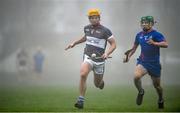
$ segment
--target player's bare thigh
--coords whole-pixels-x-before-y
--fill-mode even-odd
[[[138,64],[135,68],[134,75],[136,79],[138,79],[145,75],[146,73],[147,75],[147,70],[140,64]]]
[[[80,73],[81,77],[87,77],[87,76],[91,70],[92,67],[91,66],[88,62],[84,62],[81,64]]]

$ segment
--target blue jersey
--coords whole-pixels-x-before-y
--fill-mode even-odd
[[[36,63],[36,65],[42,65],[43,61],[44,61],[44,57],[43,53],[38,52],[38,54],[37,52],[34,56],[34,59]]]
[[[163,35],[155,30],[150,31],[152,32],[146,33],[142,31],[137,34],[135,40],[134,44],[142,46],[141,47],[141,53],[139,57],[139,61],[140,60],[143,62],[159,62],[160,52],[160,48],[157,46],[151,45],[146,42],[150,39],[151,39],[156,42],[160,42],[165,41],[165,39]]]
[[[38,72],[42,72],[43,63],[45,58],[44,54],[40,52],[37,52],[34,56],[35,66],[35,70]]]
[[[153,31],[146,33],[142,31],[143,32],[139,32],[136,36],[136,38],[134,44],[142,46],[141,47],[141,53],[138,59],[137,60],[137,64],[140,64],[144,66],[147,70],[149,74],[150,75],[156,77],[160,77],[161,73],[161,68],[160,61],[159,57],[160,59],[160,47],[152,45],[147,43],[148,40],[151,39],[156,42],[160,42],[165,41],[165,39],[163,35],[155,30],[151,30]]]

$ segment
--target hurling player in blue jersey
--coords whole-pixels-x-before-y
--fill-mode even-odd
[[[141,23],[142,31],[137,34],[135,40],[133,48],[129,50],[125,53],[127,56],[127,58],[123,60],[125,61],[123,62],[128,62],[130,58],[135,52],[139,44],[141,48],[141,53],[138,59],[137,58],[137,63],[134,74],[135,74],[134,79],[134,83],[139,93],[138,94],[136,100],[137,105],[141,105],[143,100],[143,96],[145,92],[141,84],[141,79],[145,74],[149,74],[151,76],[153,83],[154,87],[156,90],[159,98],[158,101],[158,108],[163,110],[164,106],[163,91],[161,86],[160,83],[161,72],[160,55],[160,48],[167,48],[168,46],[168,44],[165,38],[162,34],[157,31],[153,29],[154,22],[154,18],[151,16],[146,16],[141,18]]]
[[[71,48],[78,44],[85,42],[86,42],[86,45],[84,51],[84,56],[82,64],[81,63],[80,76],[79,93],[80,93],[76,103],[75,102],[75,107],[82,109],[84,104],[84,98],[86,90],[86,82],[89,72],[92,70],[94,74],[94,83],[97,88],[102,89],[104,88],[104,83],[103,79],[105,63],[105,59],[107,59],[111,53],[115,50],[116,46],[115,40],[113,36],[111,31],[107,28],[100,24],[100,11],[97,9],[90,9],[88,12],[88,16],[90,23],[90,24],[84,27],[84,36],[78,40],[75,41],[71,44],[67,46],[66,50]],[[107,43],[107,41],[110,45],[110,46],[107,51],[105,51]]]

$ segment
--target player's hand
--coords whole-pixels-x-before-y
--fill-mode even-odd
[[[150,39],[146,42],[151,45],[155,45],[156,42],[151,39]]]
[[[103,59],[107,59],[109,56],[109,55],[105,53],[101,56]]]
[[[67,50],[74,47],[75,45],[75,43],[72,43],[66,47],[65,50]]]

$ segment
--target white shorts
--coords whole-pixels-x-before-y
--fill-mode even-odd
[[[26,65],[24,66],[19,66],[18,69],[19,72],[24,72],[28,71],[28,67]]]
[[[83,62],[86,62],[90,64],[91,66],[91,68],[95,74],[99,75],[103,75],[104,74],[105,62],[96,62],[90,59],[89,56],[85,55],[84,54],[84,58]]]

